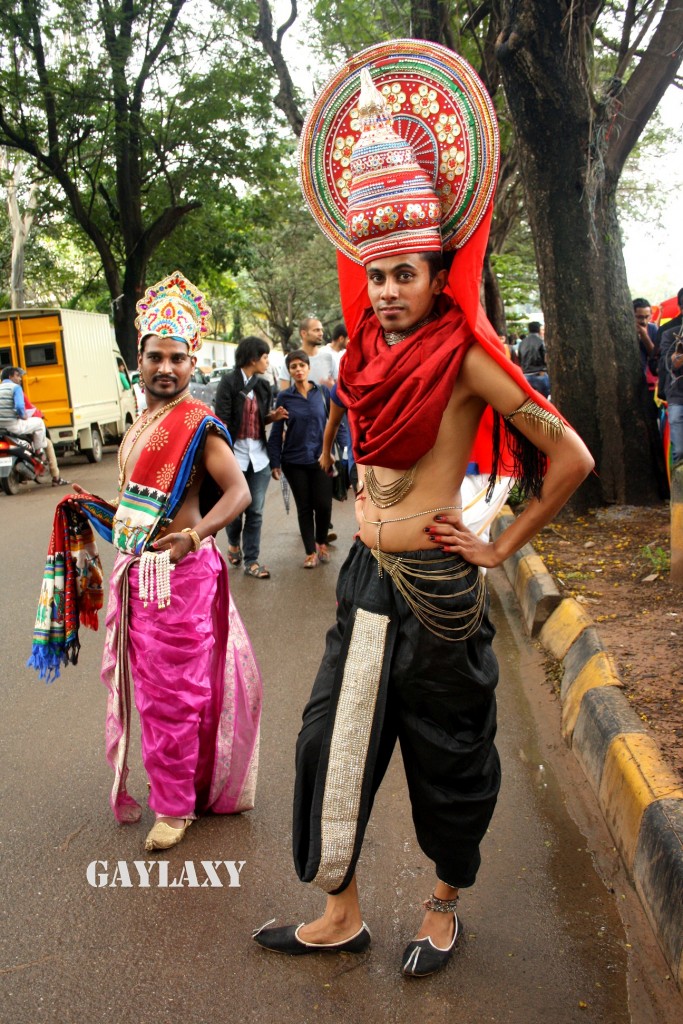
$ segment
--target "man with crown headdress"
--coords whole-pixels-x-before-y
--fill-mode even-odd
[[[452,51],[424,41],[394,40],[354,56],[320,93],[301,133],[301,186],[318,223],[338,247],[343,312],[350,338],[336,389],[348,412],[360,482],[356,502],[358,534],[338,580],[337,613],[297,740],[293,847],[298,876],[328,893],[324,915],[306,925],[257,929],[254,938],[265,948],[293,954],[366,950],[371,936],[361,914],[355,871],[371,806],[398,738],[400,742],[418,841],[437,873],[421,926],[403,952],[402,973],[419,978],[446,965],[458,940],[458,892],[474,883],[480,861],[479,845],[491,820],[501,779],[495,746],[497,666],[482,567],[498,566],[550,520],[592,468],[593,462],[581,440],[511,364],[479,303],[479,286],[497,167],[497,132],[492,104],[472,69]],[[471,460],[491,471],[491,492],[501,471],[519,478],[530,499],[524,512],[492,543],[464,525],[460,485]],[[443,249],[455,252],[448,270]]]
[[[79,488],[57,508],[34,636],[32,663],[48,681],[58,675],[60,664],[78,659],[78,624],[97,628],[97,610],[101,603],[101,573],[91,526],[118,549],[110,589],[102,678],[108,689],[106,748],[115,775],[110,804],[119,823],[134,823],[141,818],[141,806],[127,791],[127,759],[132,691],[140,715],[143,762],[149,781],[148,803],[157,817],[144,845],[148,851],[176,846],[198,812],[233,813],[252,808],[256,778],[262,685],[248,637],[229,594],[227,567],[215,543],[215,533],[242,512],[251,500],[248,488],[231,449],[229,433],[208,407],[193,398],[188,387],[211,312],[201,292],[177,271],[149,289],[137,305],[138,364],[148,406],[124,436],[118,455],[118,501],[113,505]]]

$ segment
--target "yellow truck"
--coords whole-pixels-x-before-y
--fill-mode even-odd
[[[81,451],[91,463],[101,461],[103,444],[118,442],[137,415],[134,392],[123,385],[121,373],[130,381],[108,317],[103,314],[63,309],[23,309],[19,310],[0,310],[0,366],[15,365],[27,371],[23,381],[24,390],[31,403],[42,411],[51,440],[58,452]]]

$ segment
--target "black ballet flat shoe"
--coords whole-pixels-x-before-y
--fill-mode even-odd
[[[408,977],[424,977],[442,970],[450,960],[456,947],[460,929],[457,913],[453,910],[454,924],[454,934],[450,945],[444,949],[436,947],[429,936],[418,940],[411,941],[404,950],[402,965],[402,974]]]
[[[298,937],[298,932],[303,923],[298,926],[286,926],[274,928],[266,928],[273,921],[269,921],[251,934],[254,939],[262,948],[272,951],[294,955],[302,955],[319,952],[340,953],[361,953],[367,950],[371,943],[371,935],[365,922],[357,933],[346,940],[336,943],[322,944],[308,943]]]

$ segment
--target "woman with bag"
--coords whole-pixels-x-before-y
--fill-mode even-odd
[[[329,390],[323,385],[319,386],[309,380],[310,363],[308,355],[301,349],[287,354],[285,364],[294,384],[279,393],[275,406],[287,409],[287,419],[274,422],[268,441],[268,451],[273,479],[279,480],[284,473],[296,503],[299,527],[306,554],[303,568],[315,568],[319,562],[326,563],[330,561],[330,554],[326,541],[331,517],[332,479],[321,468],[318,461],[322,451],[323,437],[330,404]]]

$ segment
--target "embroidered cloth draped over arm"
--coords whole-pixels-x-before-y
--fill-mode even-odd
[[[183,500],[196,463],[200,459],[208,430],[215,430],[230,442],[226,428],[202,403],[189,399],[172,410],[152,433],[141,453],[130,481],[117,508],[105,500],[90,494],[72,495],[62,500],[56,509],[35,622],[32,653],[28,662],[47,683],[59,677],[61,665],[77,662],[80,645],[78,635],[79,625],[97,630],[97,613],[103,605],[102,570],[93,530],[121,550],[138,555],[151,543],[163,525],[170,522]]]

